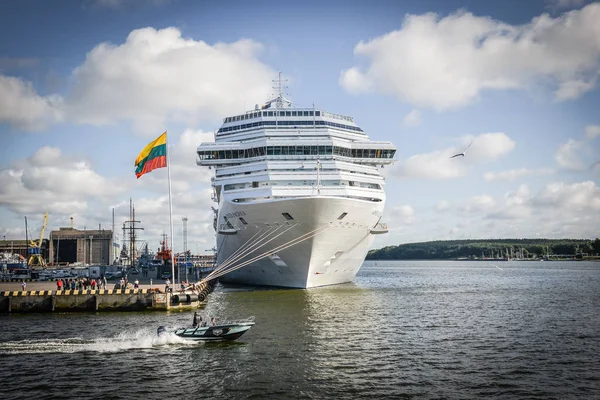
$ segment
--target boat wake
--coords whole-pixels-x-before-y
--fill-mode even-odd
[[[158,337],[155,330],[143,330],[123,332],[111,337],[103,337],[91,339],[86,339],[77,337],[69,338],[51,338],[0,342],[0,355],[19,354],[35,354],[68,353],[88,352],[107,353],[120,352],[125,350],[140,349],[149,349],[167,346],[197,346],[197,342],[191,342],[181,338],[172,333],[165,334]]]

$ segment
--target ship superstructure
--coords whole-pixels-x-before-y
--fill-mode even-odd
[[[222,125],[215,134],[215,142],[200,143],[197,149],[198,165],[214,168],[215,175],[212,179],[213,199],[217,204],[214,226],[217,232],[217,265],[238,264],[246,265],[221,277],[221,282],[304,288],[348,282],[353,279],[363,262],[375,234],[387,232],[387,226],[380,222],[385,202],[384,181],[379,169],[394,161],[395,146],[389,142],[371,140],[352,118],[314,108],[295,108],[280,92],[278,96],[264,105],[246,113],[225,118]]]

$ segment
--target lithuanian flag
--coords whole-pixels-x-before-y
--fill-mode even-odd
[[[155,169],[161,168],[167,166],[166,155],[166,132],[165,132],[145,147],[138,156],[135,162],[136,169],[135,173],[138,178],[145,174],[150,172]]]

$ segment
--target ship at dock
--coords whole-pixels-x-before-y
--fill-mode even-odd
[[[217,233],[217,265],[223,269],[230,268],[219,279],[224,283],[304,288],[351,282],[359,270],[375,235],[387,232],[387,225],[381,221],[386,198],[384,190],[385,181],[379,170],[394,161],[395,145],[386,141],[372,141],[351,117],[332,113],[316,108],[297,108],[283,95],[280,77],[277,87],[278,95],[267,103],[243,114],[224,118],[222,126],[215,133],[214,142],[204,142],[197,147],[198,165],[214,170],[212,198],[219,206],[214,208],[214,226]]]

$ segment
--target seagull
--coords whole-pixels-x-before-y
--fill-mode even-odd
[[[463,156],[464,158],[465,154],[465,153],[470,146],[471,146],[473,142],[472,141],[462,153],[460,153],[456,154],[450,157],[451,158],[452,158],[459,156]]]

